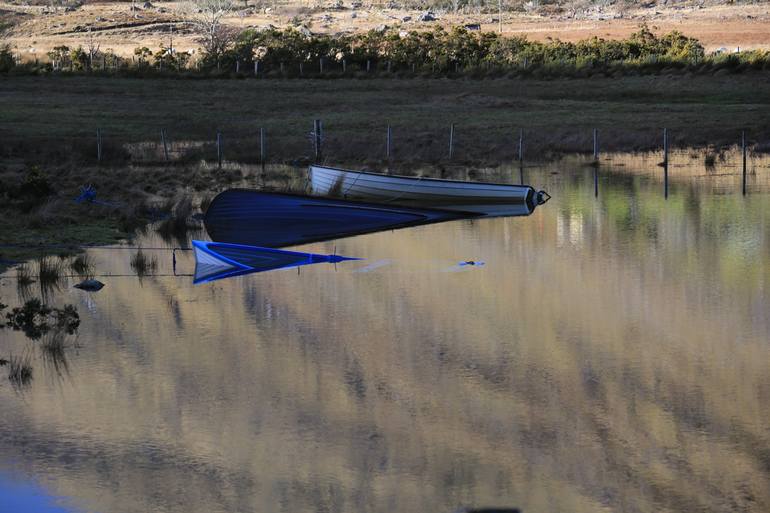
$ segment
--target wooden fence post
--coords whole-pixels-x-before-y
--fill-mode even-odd
[[[265,133],[264,128],[260,128],[260,160],[262,169],[264,172],[266,156],[265,141]]]
[[[449,159],[450,161],[453,157],[454,147],[454,139],[455,125],[453,122],[450,126],[449,147]]]
[[[222,164],[223,154],[222,141],[221,132],[217,131],[216,137],[217,159],[218,162],[218,166],[221,170]]]
[[[100,164],[102,161],[103,154],[102,151],[102,134],[101,129],[97,128],[96,132],[97,144],[97,160]]]
[[[161,129],[161,136],[164,153],[165,161],[168,162],[169,160],[169,155],[167,141],[166,135],[166,131],[165,129]]]
[[[523,165],[524,155],[524,145],[523,140],[524,142],[523,133],[523,129],[520,129],[519,137],[518,152],[518,158],[520,165]]]
[[[664,128],[663,131],[663,197],[668,198],[668,128]]]
[[[346,73],[346,60],[344,59],[343,58],[342,63],[343,73]]]
[[[386,157],[389,161],[391,157],[392,145],[392,130],[390,125],[388,123],[387,129],[386,150]]]
[[[314,130],[313,132],[314,138],[315,156],[316,162],[320,162],[322,155],[322,124],[321,120],[314,120]]]

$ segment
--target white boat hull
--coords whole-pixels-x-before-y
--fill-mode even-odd
[[[538,194],[532,187],[523,185],[497,184],[399,176],[345,170],[320,166],[310,166],[310,181],[313,193],[319,195],[366,199],[366,200],[408,205],[433,205],[448,209],[489,213],[490,209],[503,212],[515,205],[529,211],[533,210],[538,203]],[[500,204],[500,208],[490,208]]]

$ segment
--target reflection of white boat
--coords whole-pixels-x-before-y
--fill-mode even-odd
[[[494,206],[524,205],[529,212],[550,197],[543,191],[536,191],[531,186],[521,185],[486,183],[380,174],[361,171],[352,171],[320,166],[310,166],[310,180],[313,194],[362,199],[397,204],[420,206],[440,206],[445,209],[486,213],[490,210],[506,210]]]

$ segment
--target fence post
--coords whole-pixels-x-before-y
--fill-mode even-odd
[[[524,142],[523,133],[523,129],[520,129],[519,137],[518,152],[518,158],[520,165],[523,165],[524,155],[524,145],[523,140]]]
[[[304,75],[303,74],[303,63],[300,62],[299,66],[300,76]]]
[[[221,131],[217,131],[216,138],[217,158],[218,164],[218,166],[221,170],[222,164],[223,153]]]
[[[453,157],[454,145],[454,139],[455,125],[453,122],[450,126],[449,147],[449,157],[450,161]]]
[[[746,141],[745,130],[743,130],[741,139],[742,155],[742,194],[745,196],[747,193],[747,154]]]
[[[101,129],[97,128],[96,132],[97,144],[97,160],[100,164],[101,163],[103,154],[102,153],[102,134]]]
[[[265,135],[264,128],[260,128],[260,160],[262,169],[264,172],[266,156],[265,143]]]
[[[663,131],[663,197],[668,198],[668,128],[664,128]]]
[[[366,69],[367,72],[370,72],[371,65],[371,61],[369,60],[367,60]]]
[[[322,154],[322,124],[321,120],[316,119],[314,122],[314,130],[313,132],[314,138],[315,156],[316,162],[320,161]]]
[[[388,123],[387,129],[386,150],[386,157],[389,161],[391,157],[392,145],[392,130],[390,125]]]
[[[254,75],[257,76],[258,76],[259,72],[259,62],[260,61],[256,60],[254,62]]]
[[[236,60],[236,73],[239,73],[240,71],[240,61],[238,60]]]
[[[161,129],[161,136],[164,153],[165,161],[168,162],[169,160],[169,155],[166,136],[166,131],[165,129]]]
[[[343,73],[347,72],[346,71],[346,61],[344,58],[342,61]]]

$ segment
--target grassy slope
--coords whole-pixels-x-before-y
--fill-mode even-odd
[[[770,132],[770,83],[762,73],[736,76],[708,77],[641,77],[548,81],[522,80],[223,80],[121,79],[86,77],[8,77],[0,79],[0,145],[23,142],[50,148],[81,137],[90,149],[95,129],[100,126],[111,141],[119,142],[157,139],[158,130],[164,126],[175,140],[189,139],[212,140],[217,129],[223,130],[230,157],[254,156],[258,126],[267,128],[269,154],[279,160],[310,152],[307,135],[315,117],[325,121],[328,155],[333,160],[364,160],[381,158],[385,124],[394,126],[395,145],[400,157],[434,160],[442,158],[449,124],[456,122],[460,157],[470,160],[503,160],[514,156],[513,134],[522,126],[527,130],[528,156],[535,158],[547,151],[588,150],[591,127],[602,130],[603,149],[634,150],[658,146],[661,127],[669,127],[675,143],[686,145],[728,144],[734,142],[743,127],[758,138]]]

